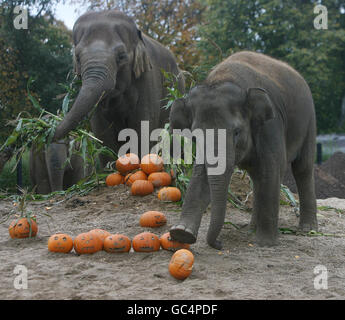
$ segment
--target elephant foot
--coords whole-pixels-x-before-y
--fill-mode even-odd
[[[178,241],[182,243],[186,243],[191,244],[195,243],[197,238],[196,236],[191,229],[188,228],[184,225],[180,224],[180,225],[173,226],[170,230],[170,235],[172,239]]]
[[[270,247],[278,245],[278,237],[276,236],[273,237],[265,235],[256,234],[256,243],[261,247]]]
[[[298,227],[299,231],[304,232],[309,232],[313,230],[316,231],[318,231],[318,226],[317,222],[313,222],[315,221],[311,222],[300,222]]]
[[[221,250],[223,248],[223,244],[222,242],[218,240],[210,241],[208,239],[208,244],[213,248],[217,250]]]

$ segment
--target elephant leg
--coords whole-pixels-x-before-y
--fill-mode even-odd
[[[89,165],[87,163],[85,167],[84,166],[84,162],[81,156],[73,154],[71,158],[71,168],[69,168],[69,170],[65,172],[64,184],[64,188],[68,188],[73,185],[77,184],[79,181],[88,176],[91,174],[91,169]]]
[[[30,176],[32,185],[35,190],[36,194],[48,194],[52,192],[50,184],[48,172],[46,163],[45,158],[45,153],[41,151],[37,152],[34,148],[30,151]]]
[[[96,111],[92,117],[90,123],[91,123],[92,131],[99,140],[103,141],[103,145],[113,150],[117,153],[121,145],[118,141],[118,138],[115,132],[114,126],[103,116],[101,112]],[[99,156],[101,168],[104,168],[109,162],[114,160],[109,157],[101,154]],[[101,106],[98,107],[101,108]]]
[[[257,211],[255,210],[254,209],[251,215],[251,219],[249,225],[249,231],[252,232],[256,231],[257,223]],[[280,172],[280,181],[282,181],[283,180],[286,169],[286,165],[285,161],[281,161]],[[248,172],[251,178],[255,176],[255,171],[249,170],[248,171]]]
[[[279,168],[275,165],[270,166],[268,164],[258,169],[258,174],[253,177],[254,197],[254,203],[253,214],[251,223],[252,227],[256,228],[256,241],[261,246],[270,246],[278,244],[278,221],[280,197],[280,177]]]
[[[254,186],[254,218],[253,222],[256,226],[256,241],[261,246],[270,246],[278,244],[278,223],[279,207],[280,185],[280,181],[278,172],[271,168],[271,171],[267,173],[264,177],[255,178],[253,182]]]
[[[203,165],[194,165],[193,172],[186,194],[183,205],[181,218],[179,223],[170,229],[170,234],[173,239],[185,243],[195,243],[203,214],[210,202],[210,191],[205,166]]]
[[[255,164],[250,173],[253,180],[253,189],[254,199],[253,210],[254,212],[253,221],[256,225],[256,242],[261,246],[272,246],[278,244],[278,222],[280,202],[280,190],[281,178],[285,172],[287,160],[285,142],[283,128],[279,122],[275,120],[265,121],[265,125],[261,127],[256,137],[256,148],[258,156],[254,163]]]
[[[50,184],[52,191],[63,191],[63,182],[65,167],[65,163],[67,159],[67,147],[65,143],[51,143],[46,149],[45,155],[47,168],[49,177]]]
[[[299,157],[294,161],[292,163],[292,170],[296,183],[298,191],[300,203],[300,216],[299,227],[302,231],[307,232],[313,230],[318,231],[316,197],[315,193],[314,170],[315,143],[308,141],[308,137]],[[308,134],[312,136],[312,133]]]
[[[36,185],[36,193],[39,194],[44,194],[42,195],[48,194],[52,192],[50,185],[49,179],[48,176],[46,178],[42,179],[39,180]]]

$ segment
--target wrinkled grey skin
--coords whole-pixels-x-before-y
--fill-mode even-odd
[[[172,53],[156,41],[140,32],[131,18],[118,11],[88,12],[76,21],[73,31],[73,39],[75,47],[75,71],[82,79],[83,84],[78,96],[71,110],[56,130],[54,140],[58,140],[66,136],[68,132],[76,127],[80,121],[92,111],[96,103],[100,102],[91,119],[91,128],[96,137],[103,141],[105,145],[117,152],[123,142],[118,141],[118,135],[121,130],[127,128],[135,129],[139,136],[139,147],[140,143],[141,121],[146,120],[150,121],[150,131],[162,127],[168,120],[169,112],[160,108],[167,102],[162,101],[166,96],[166,91],[163,85],[164,79],[160,69],[176,74],[180,73]],[[184,82],[181,76],[180,81],[180,90],[184,91]],[[101,158],[103,167],[109,159]]]
[[[169,121],[172,129],[194,128],[208,129],[217,128],[226,129],[227,144],[226,148],[226,171],[222,176],[207,175],[208,164],[195,165],[193,173],[184,202],[180,222],[171,228],[170,233],[173,239],[192,244],[196,241],[202,215],[210,202],[211,205],[211,219],[207,236],[208,245],[221,250],[222,244],[217,238],[223,226],[226,209],[228,185],[235,165],[247,170],[253,180],[254,190],[254,207],[250,226],[252,230],[256,230],[256,240],[259,245],[268,246],[278,244],[278,223],[280,184],[288,165],[292,165],[293,174],[297,184],[300,201],[300,216],[299,227],[304,231],[317,230],[316,206],[313,168],[315,148],[316,123],[313,99],[308,85],[298,73],[286,64],[261,54],[249,52],[240,52],[231,56],[213,69],[203,84],[192,89],[188,98],[176,101],[172,107]]]
[[[91,173],[89,166],[84,169],[84,163],[82,157],[76,155],[72,155],[70,165],[65,163],[68,157],[68,152],[69,146],[64,141],[60,141],[57,143],[52,143],[43,150],[38,150],[33,147],[30,151],[30,176],[33,187],[37,186],[35,190],[37,194],[48,194],[52,192],[65,190],[72,186]]]

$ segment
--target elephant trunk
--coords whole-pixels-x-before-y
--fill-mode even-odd
[[[208,175],[208,180],[210,189],[211,201],[211,219],[207,235],[207,241],[209,245],[217,249],[221,249],[220,243],[216,240],[223,226],[225,218],[227,200],[228,186],[230,182],[231,175],[233,170],[228,170],[225,174],[220,176]]]
[[[226,161],[225,159],[226,166],[224,172],[221,174],[214,174],[210,173],[211,166],[206,163],[207,174],[210,191],[211,205],[211,219],[208,231],[207,237],[207,241],[209,245],[217,249],[221,249],[222,246],[220,241],[216,240],[224,224],[226,209],[228,190],[229,185],[235,162],[235,157],[233,153],[231,155],[232,149],[227,142]]]
[[[82,87],[71,110],[67,114],[63,120],[56,129],[54,137],[54,141],[62,139],[72,130],[76,128],[79,124],[105,95],[115,88],[116,83],[114,78],[108,72],[107,68],[89,68],[84,71],[82,76],[83,82]]]

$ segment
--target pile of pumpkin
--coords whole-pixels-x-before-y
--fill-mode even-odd
[[[161,247],[166,250],[176,251],[172,257],[169,266],[169,271],[171,275],[178,279],[183,280],[191,274],[194,261],[194,256],[189,250],[189,245],[172,240],[169,232],[162,235],[160,238],[155,234],[151,232],[144,232],[137,235],[132,239],[122,234],[112,234],[105,230],[101,229],[94,229],[88,232],[79,234],[74,240],[67,234],[56,234],[51,236],[48,241],[48,250],[52,252],[60,252],[67,253],[74,249],[77,254],[91,254],[103,250],[109,253],[125,253],[130,251],[132,247],[135,252],[152,252],[159,251]],[[140,226],[147,228],[149,227],[154,228],[165,225],[167,221],[166,217],[162,212],[154,211],[148,211],[141,215],[140,220]]]
[[[139,196],[143,196],[148,195],[154,192],[154,188],[161,188],[158,193],[158,198],[163,201],[171,201],[176,202],[181,200],[181,193],[179,189],[175,187],[170,187],[172,180],[171,172],[169,173],[164,171],[164,165],[163,160],[158,154],[147,154],[140,161],[138,156],[133,153],[129,153],[118,158],[116,165],[117,172],[111,174],[106,177],[106,186],[115,186],[124,184],[130,187],[132,195]]]
[[[194,256],[189,250],[189,245],[172,240],[169,232],[162,235],[160,238],[155,234],[151,232],[144,232],[137,235],[132,239],[122,234],[112,234],[105,230],[99,229],[93,229],[88,232],[80,234],[73,239],[70,235],[62,233],[58,233],[51,236],[48,241],[48,250],[52,252],[67,253],[71,252],[73,248],[77,254],[91,254],[103,250],[109,253],[125,253],[130,251],[132,247],[135,252],[152,252],[159,251],[161,247],[166,250],[176,251],[173,255],[169,264],[169,273],[177,279],[184,280],[191,274],[194,261]],[[9,233],[12,238],[22,238],[35,237],[38,231],[37,223],[34,219],[22,218],[12,222],[9,227]],[[150,228],[156,228],[165,225],[167,221],[166,217],[162,212],[154,211],[149,211],[141,215],[139,223],[141,227]]]
[[[156,234],[149,232],[144,232],[137,235],[132,240],[122,234],[112,234],[107,231],[100,229],[94,229],[88,232],[80,234],[73,239],[70,235],[62,233],[58,233],[51,236],[48,241],[48,250],[52,252],[69,253],[74,249],[77,254],[91,254],[103,250],[109,253],[122,253],[129,252],[133,246],[134,252],[153,252],[161,249],[176,251],[173,255],[169,264],[169,272],[176,278],[182,280],[186,278],[191,274],[194,261],[194,256],[189,250],[189,245],[172,240],[169,232],[164,234],[159,238]],[[181,193],[178,188],[170,186],[172,182],[172,174],[164,171],[164,164],[162,158],[156,154],[149,154],[143,157],[140,162],[138,155],[129,153],[124,156],[118,158],[116,162],[116,168],[118,172],[110,174],[106,179],[106,186],[113,186],[124,184],[130,187],[132,195],[143,196],[153,193],[155,188],[161,188],[158,193],[158,198],[163,201],[171,201],[176,202],[181,199]],[[9,233],[12,238],[24,238],[37,236],[38,228],[35,220],[30,217],[14,221],[10,224]],[[148,211],[141,216],[140,221],[141,226],[147,228],[153,228],[162,226],[166,224],[167,220],[163,213],[156,211]]]

